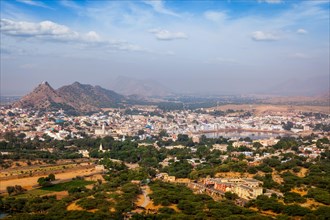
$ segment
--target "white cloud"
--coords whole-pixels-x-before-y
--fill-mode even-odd
[[[276,35],[272,33],[268,32],[258,31],[256,31],[252,33],[252,39],[256,41],[274,41],[279,40],[279,37]]]
[[[163,1],[161,0],[153,0],[151,1],[144,1],[145,4],[149,5],[157,12],[161,14],[164,14],[173,16],[180,17],[180,15],[176,13],[171,10],[166,8]]]
[[[205,18],[211,21],[216,22],[220,22],[226,19],[227,16],[226,13],[217,11],[206,11],[204,14]]]
[[[5,34],[14,36],[23,37],[29,37],[48,38],[68,40],[71,40],[79,38],[79,34],[71,30],[67,27],[50,21],[43,21],[39,23],[36,23],[21,21],[18,22],[7,19],[1,19],[0,24],[1,32]]]
[[[15,0],[21,3],[33,6],[46,8],[51,9],[51,8],[42,2],[38,1],[28,0]]]
[[[264,3],[274,4],[278,4],[284,2],[281,0],[258,0],[259,3],[266,2]]]
[[[147,50],[137,45],[135,45],[125,41],[115,40],[103,40],[96,32],[92,31],[88,32],[87,34],[79,33],[70,29],[69,27],[55,23],[51,21],[43,21],[39,23],[20,21],[18,22],[7,19],[1,19],[0,24],[0,30],[3,34],[14,37],[31,38],[37,39],[45,41],[78,43],[83,44],[86,46],[94,46],[101,45],[106,48],[114,50],[133,51],[147,51]]]
[[[298,29],[296,32],[299,34],[306,34],[309,32],[307,30],[303,29]]]
[[[96,42],[100,42],[101,41],[101,37],[95,32],[93,31],[89,31],[91,32],[88,32],[85,36],[86,41]]]
[[[148,31],[151,33],[153,33],[158,40],[168,40],[183,39],[187,39],[188,37],[185,33],[181,32],[171,32],[167,30],[161,29],[152,29]]]

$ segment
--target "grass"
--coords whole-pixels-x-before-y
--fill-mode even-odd
[[[95,183],[95,181],[76,180],[71,180],[73,181],[62,183],[61,183],[51,186],[43,187],[41,188],[28,191],[26,193],[15,196],[17,198],[25,198],[33,196],[40,196],[48,194],[51,192],[57,192],[66,191],[70,189],[71,188],[80,187],[88,185]]]
[[[18,196],[14,196],[17,198],[25,198],[37,196],[41,196],[49,193],[49,191],[47,191],[39,189],[34,189],[36,190],[32,190],[25,192],[27,193],[16,195]]]
[[[95,181],[76,180],[71,180],[73,181],[62,183],[61,183],[54,185],[40,188],[42,189],[40,190],[51,191],[59,192],[62,191],[66,191],[71,188],[80,187],[88,185],[95,183]]]

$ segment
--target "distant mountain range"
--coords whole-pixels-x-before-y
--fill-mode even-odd
[[[128,77],[123,76],[119,76],[110,86],[111,89],[121,94],[129,96],[135,95],[133,96],[148,97],[159,97],[166,96],[171,94],[171,91],[166,87],[160,83],[156,81],[152,80],[140,80]]]
[[[264,93],[269,94],[285,96],[317,96],[329,94],[329,90],[330,86],[329,84],[330,80],[329,79],[329,75],[319,75],[308,78],[291,78],[293,79],[286,80],[281,83],[269,88],[265,89]]]
[[[125,77],[119,77],[112,85],[113,90],[109,90],[98,86],[94,86],[77,82],[70,85],[63,86],[56,90],[51,87],[48,82],[44,82],[39,85],[31,92],[12,104],[13,107],[44,110],[52,110],[59,109],[70,110],[78,112],[87,112],[98,111],[102,108],[118,107],[123,106],[128,104],[132,105],[137,104],[148,104],[166,100],[166,97],[162,98],[150,98],[171,95],[170,91],[159,83],[149,80],[137,80]],[[325,105],[329,105],[330,99],[329,89],[324,92],[324,88],[329,88],[328,84],[329,82],[320,78],[310,81],[311,85],[315,80],[319,83],[320,87],[317,91],[310,89],[311,96],[304,96],[299,94],[309,88],[308,83],[302,80],[295,80],[294,83],[284,83],[280,86],[277,86],[277,91],[281,92],[285,91],[286,96],[275,94],[265,97],[258,95],[254,95],[259,101],[268,103],[281,104],[302,104]],[[291,89],[296,90],[298,94],[290,94]]]
[[[112,107],[118,107],[122,103],[126,101],[125,96],[119,94],[111,90],[105,89],[99,86],[94,86],[86,84],[80,84],[79,82],[75,82],[70,85],[64,86],[56,90],[51,87],[48,82],[44,82],[39,85],[30,93],[21,98],[21,99],[13,104],[14,107],[39,109],[48,110],[57,109],[62,108],[67,110],[69,109],[74,110],[80,112],[84,112],[97,111],[101,108]]]

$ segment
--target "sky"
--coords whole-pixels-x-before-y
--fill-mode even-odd
[[[168,0],[138,1],[114,0],[110,1],[86,0],[77,1],[61,0],[38,1],[34,0],[0,0],[1,26],[1,95],[24,95],[43,81],[47,81],[55,88],[77,81],[110,89],[113,82],[119,76],[155,80],[176,92],[202,94],[255,94],[283,92],[293,95],[295,91],[309,94],[329,90],[329,0],[320,1],[316,0],[252,0],[194,1],[184,0],[180,1]]]

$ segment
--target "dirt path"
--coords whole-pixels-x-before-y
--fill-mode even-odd
[[[148,188],[146,190],[142,189],[143,197],[144,197],[144,201],[141,206],[145,208],[146,206],[147,208],[147,206],[150,202],[150,197],[148,195],[147,191],[149,190],[150,192],[150,190],[149,186],[145,186]]]
[[[150,197],[148,196],[150,192],[150,190],[149,186],[145,186],[141,187],[142,189],[142,194],[140,194],[137,203],[136,201],[136,205],[141,207],[146,208],[149,204],[151,201],[150,202]]]

